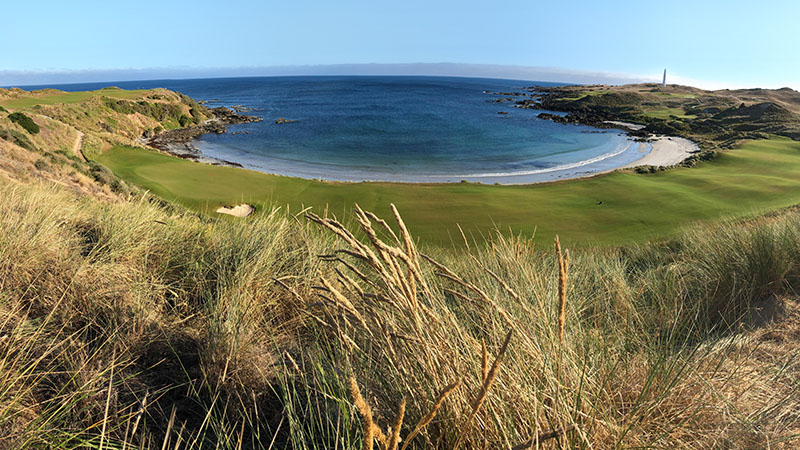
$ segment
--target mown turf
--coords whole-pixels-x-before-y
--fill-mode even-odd
[[[591,96],[595,96],[607,94],[612,91],[606,90],[589,90],[591,91],[586,91],[572,97],[563,97],[556,99],[563,101],[570,101],[579,100],[586,97]]]
[[[644,114],[651,117],[663,119],[668,119],[672,116],[683,118],[692,119],[697,117],[696,115],[686,114],[683,109],[679,108],[659,108],[655,109],[646,109]]]
[[[432,244],[447,244],[459,238],[457,223],[468,233],[484,233],[496,227],[529,234],[536,230],[536,239],[549,243],[556,232],[571,245],[614,245],[672,236],[691,223],[750,216],[800,203],[800,142],[777,138],[763,141],[753,141],[695,168],[681,168],[648,175],[619,172],[582,180],[523,186],[495,186],[468,184],[423,185],[388,183],[327,183],[270,175],[252,171],[194,163],[143,149],[116,147],[98,156],[97,160],[126,180],[147,189],[160,196],[198,210],[211,211],[223,204],[252,203],[263,209],[267,206],[288,204],[292,211],[299,211],[305,206],[313,206],[318,213],[328,205],[329,211],[341,217],[355,204],[384,216],[389,216],[388,203],[396,204],[414,234]]]
[[[20,109],[30,107],[38,104],[40,105],[64,103],[78,103],[96,95],[100,95],[120,99],[131,99],[139,97],[145,90],[124,90],[116,88],[106,88],[94,91],[65,92],[33,96],[29,95],[22,98],[10,99],[0,99],[0,105],[7,108],[16,109]]]
[[[656,92],[651,92],[656,95],[664,97],[674,98],[689,99],[693,99],[697,97],[697,95],[693,93],[687,93],[667,92],[660,91]]]

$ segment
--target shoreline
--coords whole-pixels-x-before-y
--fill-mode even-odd
[[[414,169],[406,169],[405,173],[345,166],[327,166],[323,163],[265,157],[259,158],[244,153],[237,155],[234,149],[219,144],[217,152],[214,147],[200,148],[202,136],[209,134],[223,134],[228,132],[226,125],[262,121],[261,117],[244,115],[225,107],[221,106],[210,110],[215,117],[191,127],[167,130],[149,138],[138,139],[139,143],[179,158],[212,165],[249,169],[272,175],[284,176],[325,182],[354,183],[452,184],[465,183],[507,185],[530,185],[593,177],[611,172],[643,166],[667,167],[677,165],[700,150],[697,144],[685,138],[674,136],[654,136],[644,132],[642,125],[616,120],[587,123],[572,121],[549,114],[540,114],[538,118],[552,120],[565,124],[578,124],[598,130],[618,130],[625,139],[623,145],[610,139],[608,148],[597,147],[602,153],[582,160],[545,167],[536,167],[536,160],[528,170],[506,171],[499,167],[495,172],[423,174],[415,173]]]
[[[192,142],[207,134],[227,134],[227,125],[258,122],[262,121],[261,117],[245,115],[228,108],[221,106],[208,109],[213,114],[213,118],[192,126],[173,129],[163,131],[153,136],[138,138],[136,142],[179,158],[214,165],[225,165],[233,167],[244,168],[243,164],[203,154]]]
[[[308,167],[320,168],[312,163],[304,168],[303,163],[282,161],[253,161],[237,160],[229,155],[213,155],[198,148],[194,143],[194,138],[189,141],[164,143],[163,140],[155,149],[179,158],[212,165],[249,169],[271,175],[292,177],[323,182],[346,183],[391,183],[414,184],[456,184],[463,183],[511,185],[529,185],[588,178],[622,170],[645,166],[668,167],[677,165],[701,150],[695,142],[676,136],[655,136],[645,141],[628,136],[628,146],[613,154],[602,154],[597,156],[595,162],[590,159],[571,163],[564,168],[555,167],[539,169],[529,172],[509,173],[453,175],[449,174],[403,175],[363,171],[354,168],[337,173],[333,169],[327,177],[321,177]],[[603,161],[628,155],[633,152],[642,153],[641,157],[629,162],[622,162],[614,167],[583,170],[581,169]],[[618,123],[619,129],[624,132],[623,123]]]

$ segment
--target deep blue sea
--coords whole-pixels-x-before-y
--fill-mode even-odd
[[[374,180],[420,182],[456,182],[463,180],[491,183],[529,183],[582,176],[619,167],[643,157],[638,146],[616,130],[597,130],[583,126],[559,124],[535,117],[542,111],[514,108],[512,103],[492,103],[498,97],[485,91],[521,91],[526,86],[556,84],[512,80],[407,76],[313,76],[174,80],[48,85],[63,90],[87,90],[113,85],[128,89],[162,87],[179,91],[211,106],[242,105],[263,118],[263,122],[230,126],[228,134],[204,136],[193,143],[202,153],[211,157],[235,162],[260,171],[307,178],[347,181]],[[275,124],[277,118],[297,120],[288,124]]]

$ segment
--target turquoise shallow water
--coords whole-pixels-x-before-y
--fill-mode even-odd
[[[193,143],[201,152],[211,157],[236,162],[256,170],[300,177],[347,181],[373,180],[419,182],[457,182],[463,180],[491,183],[526,183],[584,176],[622,166],[642,157],[637,146],[619,131],[560,124],[536,118],[539,111],[514,108],[512,103],[492,103],[499,97],[485,91],[522,92],[523,87],[541,83],[507,80],[437,77],[268,77],[194,80],[172,80],[113,83],[124,88],[164,87],[180,91],[213,106],[242,105],[263,118],[264,122],[231,126],[228,134],[203,136]],[[69,90],[98,88],[109,83],[69,85]],[[277,117],[298,121],[290,124],[274,124]]]

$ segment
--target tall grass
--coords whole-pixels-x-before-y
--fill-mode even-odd
[[[628,248],[571,251],[535,248],[528,238],[496,233],[458,249],[420,248],[397,211],[386,221],[356,207],[353,223],[342,223],[326,215],[291,215],[278,209],[242,221],[202,217],[144,195],[113,204],[78,198],[52,187],[11,183],[0,186],[0,448],[479,448],[746,447],[788,445],[799,430],[796,351],[800,333],[800,309],[794,299],[800,283],[800,214],[792,212],[757,222],[696,230],[673,242]]]

